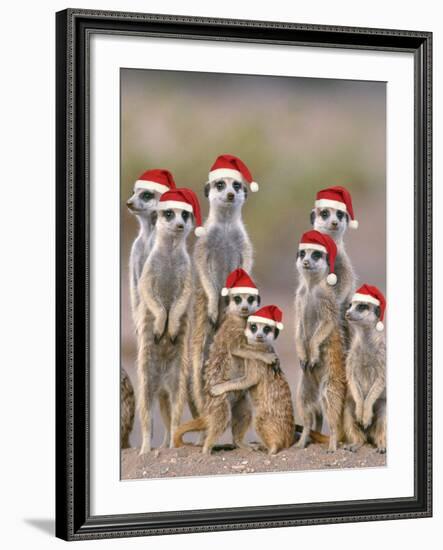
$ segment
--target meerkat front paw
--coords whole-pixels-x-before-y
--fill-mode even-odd
[[[311,358],[308,365],[310,370],[312,370],[317,366],[319,362],[318,359],[314,358]]]
[[[355,407],[355,420],[358,425],[362,425],[363,421],[363,404],[361,403],[357,403]]]
[[[162,333],[158,333],[154,332],[154,343],[158,345],[164,336],[165,332],[165,329]]]
[[[269,353],[264,358],[264,362],[269,365],[275,366],[279,366],[280,363],[279,358],[276,353]]]
[[[167,323],[167,315],[165,314],[157,318],[154,323],[154,341],[157,345],[160,342],[164,335],[166,331]]]
[[[386,447],[377,447],[376,450],[377,453],[381,454],[385,454],[386,452]]]
[[[222,385],[220,384],[218,384],[211,387],[210,390],[211,395],[216,396],[218,396],[224,393],[223,390]]]
[[[362,427],[366,430],[372,423],[373,416],[373,412],[372,409],[369,409],[365,408],[363,412],[362,420],[361,423]]]

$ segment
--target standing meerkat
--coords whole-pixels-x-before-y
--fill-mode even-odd
[[[225,287],[222,292],[228,304],[225,317],[210,347],[209,356],[203,368],[203,405],[200,416],[180,426],[175,432],[174,443],[177,447],[184,445],[182,437],[186,433],[192,431],[205,431],[202,453],[210,453],[215,443],[231,422],[233,441],[236,447],[244,448],[243,438],[251,422],[252,414],[248,396],[245,391],[238,391],[216,397],[211,394],[211,388],[215,385],[244,374],[244,360],[236,356],[234,352],[242,348],[246,343],[245,332],[246,320],[250,314],[256,311],[260,302],[258,291],[252,280],[244,270],[238,268],[228,276]],[[276,359],[276,355],[265,350],[261,351],[253,349],[245,355],[249,358],[259,359],[268,364],[273,363]]]
[[[329,236],[313,230],[304,233],[301,239],[297,256],[296,265],[299,275],[299,283],[295,298],[295,342],[302,373],[297,390],[297,403],[300,415],[303,419],[303,431],[297,446],[303,448],[307,445],[311,430],[321,431],[323,414],[326,418],[330,432],[328,452],[334,452],[337,447],[337,441],[341,434],[343,408],[346,386],[343,345],[339,316],[339,303],[333,287],[337,281],[334,269],[337,248],[334,241]]]
[[[201,410],[203,405],[202,380],[202,367],[208,355],[210,345],[217,327],[222,320],[225,306],[221,300],[220,293],[226,278],[230,272],[240,267],[250,273],[253,261],[253,249],[242,220],[242,208],[248,193],[248,185],[251,191],[258,191],[258,185],[254,182],[248,169],[240,159],[231,155],[222,155],[217,158],[210,171],[208,181],[205,186],[205,195],[209,201],[209,215],[204,225],[206,234],[195,244],[193,259],[197,276],[196,285],[196,294],[193,314],[191,342],[192,386],[191,409]]]
[[[151,448],[151,425],[152,409],[156,396],[159,400],[160,410],[165,427],[165,437],[162,446],[170,446],[172,436],[181,419],[186,393],[186,387],[188,348],[188,312],[191,304],[192,284],[191,261],[187,250],[186,241],[195,219],[197,229],[201,228],[200,207],[195,193],[188,189],[176,189],[164,193],[159,201],[155,240],[153,247],[145,263],[139,283],[140,300],[137,316],[138,350],[137,367],[139,382],[138,403],[141,423],[142,443],[140,454],[148,453]]]
[[[133,387],[130,379],[127,373],[123,367],[121,367],[120,388],[120,446],[122,450],[130,447],[129,438],[133,428],[135,412],[135,399]]]
[[[254,428],[270,455],[274,454],[293,445],[295,441],[295,425],[292,401],[290,389],[287,381],[277,362],[270,366],[258,358],[250,358],[252,351],[272,354],[274,350],[273,345],[279,333],[283,328],[281,310],[275,306],[267,306],[262,308],[253,315],[249,316],[245,333],[248,342],[246,346],[232,352],[245,359],[245,374],[241,377],[212,386],[211,393],[215,396],[222,396],[232,392],[248,390],[254,407]]]
[[[167,191],[176,187],[172,174],[168,171],[163,169],[146,170],[138,179],[134,185],[133,195],[127,200],[126,204],[130,212],[137,218],[139,225],[139,232],[131,247],[129,263],[129,273],[131,306],[134,323],[136,322],[136,314],[139,301],[138,283],[145,263],[153,244],[153,233],[155,225],[156,210],[158,202],[162,194]]]
[[[344,424],[345,436],[348,443],[345,448],[354,452],[366,442],[374,443],[378,453],[386,453],[386,380],[385,375],[386,351],[383,321],[386,304],[384,296],[376,287],[365,284],[357,290],[352,299],[350,307],[346,313],[346,317],[351,329],[351,343],[346,362],[346,373],[348,388],[344,412]]]
[[[348,227],[356,229],[358,226],[358,221],[354,218],[354,214],[351,196],[349,192],[346,188],[339,186],[335,186],[321,190],[317,193],[314,208],[311,212],[311,223],[313,229],[325,234],[332,238],[335,242],[337,247],[337,254],[335,264],[335,271],[338,279],[335,289],[340,307],[340,318],[344,322],[344,315],[354,293],[357,279],[350,259],[345,248],[344,239],[344,235]]]

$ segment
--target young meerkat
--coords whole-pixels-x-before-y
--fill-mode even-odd
[[[134,188],[132,196],[127,200],[126,205],[131,213],[135,216],[139,224],[139,232],[131,247],[129,262],[129,274],[131,306],[134,323],[136,320],[136,313],[140,298],[138,290],[138,283],[146,260],[152,247],[157,205],[162,194],[170,189],[175,189],[176,186],[172,175],[169,171],[162,169],[155,169],[145,171],[134,184]]]
[[[251,422],[252,412],[247,394],[243,391],[232,392],[228,394],[215,397],[211,393],[211,388],[217,384],[244,374],[244,361],[233,353],[245,346],[246,340],[244,332],[246,327],[246,320],[250,314],[256,311],[260,302],[258,291],[252,280],[244,270],[237,269],[228,276],[225,287],[222,292],[227,302],[226,314],[220,326],[210,347],[209,356],[203,368],[203,404],[200,416],[180,426],[175,432],[174,443],[176,447],[183,446],[183,434],[193,431],[204,431],[202,453],[210,453],[214,445],[231,423],[233,442],[236,447],[242,448],[247,447],[243,442],[244,436]],[[277,358],[274,353],[254,349],[245,354],[249,358],[259,359],[268,364],[275,362]]]
[[[187,237],[195,221],[197,226],[201,227],[200,210],[198,200],[194,192],[188,189],[177,189],[164,193],[159,201],[155,240],[153,247],[145,263],[139,283],[140,300],[137,316],[138,350],[137,367],[139,385],[138,403],[141,423],[142,443],[140,454],[147,453],[151,448],[151,425],[152,409],[156,396],[159,400],[160,410],[165,427],[165,437],[162,446],[171,446],[171,437],[180,422],[186,395],[186,380],[188,373],[188,312],[191,304],[192,286],[191,263],[186,244]]]
[[[194,304],[191,341],[192,387],[192,398],[191,409],[202,410],[203,405],[202,378],[202,368],[208,356],[210,346],[216,329],[222,320],[225,306],[219,295],[228,274],[239,267],[251,272],[253,260],[253,249],[242,220],[242,209],[248,194],[248,185],[252,192],[258,190],[258,185],[254,182],[248,169],[240,159],[231,155],[222,155],[216,159],[209,173],[209,179],[205,186],[205,195],[209,201],[209,213],[205,225],[205,235],[196,243],[193,256],[196,273],[196,295]]]
[[[120,446],[122,450],[130,447],[129,438],[133,428],[135,412],[135,399],[133,387],[130,379],[127,373],[123,367],[121,367],[120,375],[120,405],[121,409],[120,416]]]
[[[245,359],[245,372],[243,376],[212,386],[211,393],[215,396],[220,396],[243,390],[249,390],[249,394],[254,407],[254,426],[257,433],[270,455],[274,454],[293,445],[295,441],[295,427],[294,414],[290,389],[287,381],[277,362],[271,366],[259,359],[250,357],[251,351],[274,353],[273,345],[282,327],[282,312],[275,306],[266,306],[248,318],[247,327],[244,333],[249,344],[233,351],[234,354]]]
[[[295,342],[302,373],[297,390],[297,402],[299,413],[303,420],[303,430],[297,446],[303,448],[307,445],[311,430],[320,431],[324,415],[330,431],[328,452],[334,452],[337,447],[337,441],[341,434],[343,408],[346,386],[343,344],[339,316],[339,304],[333,286],[337,281],[334,269],[337,248],[334,241],[329,236],[313,230],[302,235],[297,256],[296,267],[299,273],[299,283],[295,298]]]
[[[354,271],[352,263],[345,248],[344,237],[348,227],[354,228],[358,228],[358,221],[354,219],[354,214],[351,196],[348,190],[340,186],[336,186],[320,190],[316,196],[315,206],[311,213],[311,223],[313,229],[325,234],[332,238],[335,242],[337,247],[337,254],[335,262],[335,271],[338,279],[335,289],[340,306],[340,317],[344,325],[344,314],[349,304],[356,287],[357,278]]]
[[[345,448],[352,451],[357,451],[365,442],[374,443],[377,452],[386,453],[386,380],[385,375],[386,351],[383,321],[386,304],[384,296],[376,287],[368,285],[362,285],[353,296],[350,307],[346,313],[346,317],[351,329],[351,343],[346,362],[346,373],[348,388],[344,411],[344,425],[345,437],[348,443]]]

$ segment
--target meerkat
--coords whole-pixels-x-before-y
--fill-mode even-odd
[[[328,423],[330,434],[328,452],[334,452],[342,432],[342,415],[346,386],[343,343],[339,318],[340,314],[338,301],[333,286],[336,276],[334,272],[334,262],[336,254],[336,245],[331,238],[316,231],[309,231],[302,236],[297,256],[296,265],[299,275],[299,283],[295,298],[295,339],[296,349],[302,371],[297,390],[297,399],[298,411],[303,420],[303,430],[297,446],[302,449],[307,445],[311,430],[320,432],[324,416]]]
[[[203,368],[203,403],[201,416],[185,423],[176,430],[174,438],[174,444],[177,448],[183,445],[183,435],[188,432],[195,431],[204,431],[202,453],[210,453],[215,444],[231,423],[233,442],[237,448],[247,448],[243,441],[244,436],[251,423],[252,413],[248,397],[245,391],[238,391],[214,397],[210,391],[213,386],[244,374],[244,358],[260,360],[266,364],[272,364],[277,360],[277,356],[266,349],[251,349],[241,358],[235,354],[246,345],[245,330],[247,317],[257,309],[260,299],[258,294],[235,293],[235,288],[234,293],[225,298],[228,303],[225,317],[210,347],[209,356]]]
[[[340,305],[340,318],[345,327],[344,316],[356,287],[357,279],[352,263],[345,247],[344,236],[349,226],[350,228],[358,228],[358,222],[354,218],[352,202],[349,192],[345,188],[337,186],[322,190],[317,193],[314,209],[311,212],[310,219],[313,229],[330,236],[335,242],[337,247],[337,255],[335,263],[335,270],[338,279],[335,289]]]
[[[188,311],[191,305],[192,285],[191,263],[187,248],[186,241],[195,220],[200,227],[200,214],[197,197],[190,189],[175,189],[162,195],[158,207],[158,218],[156,222],[156,233],[154,245],[145,263],[139,283],[140,301],[137,318],[138,348],[137,366],[139,381],[139,391],[138,402],[140,414],[142,436],[141,455],[151,450],[151,420],[154,401],[158,396],[161,414],[165,427],[165,436],[162,446],[172,446],[172,436],[181,419],[186,393],[186,387],[188,347]]]
[[[133,428],[135,412],[135,399],[133,387],[130,379],[124,368],[121,366],[120,389],[120,445],[122,450],[130,447],[129,437]]]
[[[219,295],[228,274],[233,270],[240,267],[250,272],[253,262],[253,252],[252,245],[242,220],[242,208],[248,196],[248,183],[251,190],[256,188],[257,184],[251,181],[250,173],[240,160],[230,155],[223,155],[216,160],[209,174],[209,180],[205,186],[205,195],[209,201],[209,215],[204,225],[205,234],[195,245],[193,257],[196,274],[196,292],[193,315],[191,340],[192,388],[191,393],[194,403],[190,403],[191,409],[202,410],[203,405],[202,380],[202,368],[208,356],[209,348],[216,330],[221,322],[225,307]]]
[[[251,352],[274,353],[273,345],[279,333],[279,329],[271,319],[255,320],[252,315],[248,320],[245,334],[248,344],[232,352],[245,360],[245,372],[243,376],[212,386],[211,390],[212,396],[222,396],[228,393],[248,390],[254,407],[254,425],[256,432],[270,455],[276,454],[283,449],[291,447],[295,441],[295,424],[291,393],[288,383],[277,361],[270,366],[260,358],[250,358]]]
[[[365,293],[365,289],[375,289],[364,284],[354,296],[350,306],[346,313],[346,317],[351,329],[351,343],[346,362],[346,373],[348,388],[344,411],[344,423],[345,437],[348,443],[345,448],[352,451],[357,451],[365,442],[374,443],[377,452],[386,453],[386,381],[385,376],[386,354],[385,338],[381,321],[384,308],[384,299],[380,292]]]
[[[169,171],[161,169],[148,170],[144,172],[135,183],[132,196],[127,200],[126,205],[131,214],[135,216],[139,224],[139,232],[132,245],[129,260],[129,273],[131,308],[134,322],[136,322],[136,314],[139,301],[138,283],[141,275],[144,264],[152,248],[155,223],[157,214],[156,210],[158,202],[162,194],[169,189],[175,188],[175,183],[172,175]]]

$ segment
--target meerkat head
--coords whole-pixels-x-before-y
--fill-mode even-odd
[[[218,209],[230,211],[241,209],[247,197],[248,190],[245,184],[231,177],[224,177],[211,182],[206,183],[205,188],[205,196],[209,199],[210,205]]]
[[[234,292],[225,297],[227,308],[226,310],[228,314],[233,314],[245,318],[247,317],[256,311],[260,305],[260,295],[256,294],[240,293],[236,293]]]
[[[329,275],[329,265],[328,254],[322,251],[315,249],[305,248],[297,251],[296,266],[299,273],[306,278],[310,278],[314,276],[321,280]]]
[[[378,288],[374,286],[363,284],[356,292],[353,296],[350,304],[345,314],[345,318],[351,325],[369,328],[374,328],[378,331],[383,331],[384,327],[383,320],[386,307],[386,301],[384,296]]]
[[[245,336],[250,344],[256,344],[260,343],[270,345],[278,338],[279,333],[283,328],[282,318],[284,313],[275,305],[269,305],[263,307],[252,315],[248,316],[247,325],[245,331]]]
[[[161,194],[160,192],[153,190],[135,188],[131,197],[127,200],[126,205],[130,212],[134,215],[141,218],[151,218],[157,207]]]
[[[170,208],[158,211],[158,217],[156,221],[156,228],[159,233],[169,235],[169,236],[186,238],[194,226],[194,219],[193,214],[186,210],[179,208]]]
[[[361,326],[370,327],[374,327],[379,322],[380,318],[380,306],[371,303],[355,301],[352,301],[347,310],[345,314],[345,317],[347,321],[353,324],[358,324]]]
[[[322,190],[317,193],[314,208],[311,212],[311,224],[315,230],[328,235],[336,241],[340,241],[348,227],[358,229],[358,222],[355,218],[351,195],[347,189],[341,186],[333,186]]]
[[[256,344],[258,343],[271,345],[277,338],[279,334],[279,329],[275,326],[262,322],[250,322],[249,319],[245,331],[245,335],[247,339],[249,344]]]
[[[328,235],[336,241],[340,241],[347,229],[349,222],[349,217],[347,213],[339,209],[328,207],[322,208],[314,208],[311,212],[311,224],[315,230],[319,231]]]
[[[127,200],[126,204],[130,212],[135,215],[140,219],[151,219],[155,224],[155,215],[153,220],[152,214],[155,213],[160,197],[166,192],[176,187],[174,179],[172,175],[168,170],[162,169],[151,169],[142,173],[136,181],[134,185],[133,195]]]

